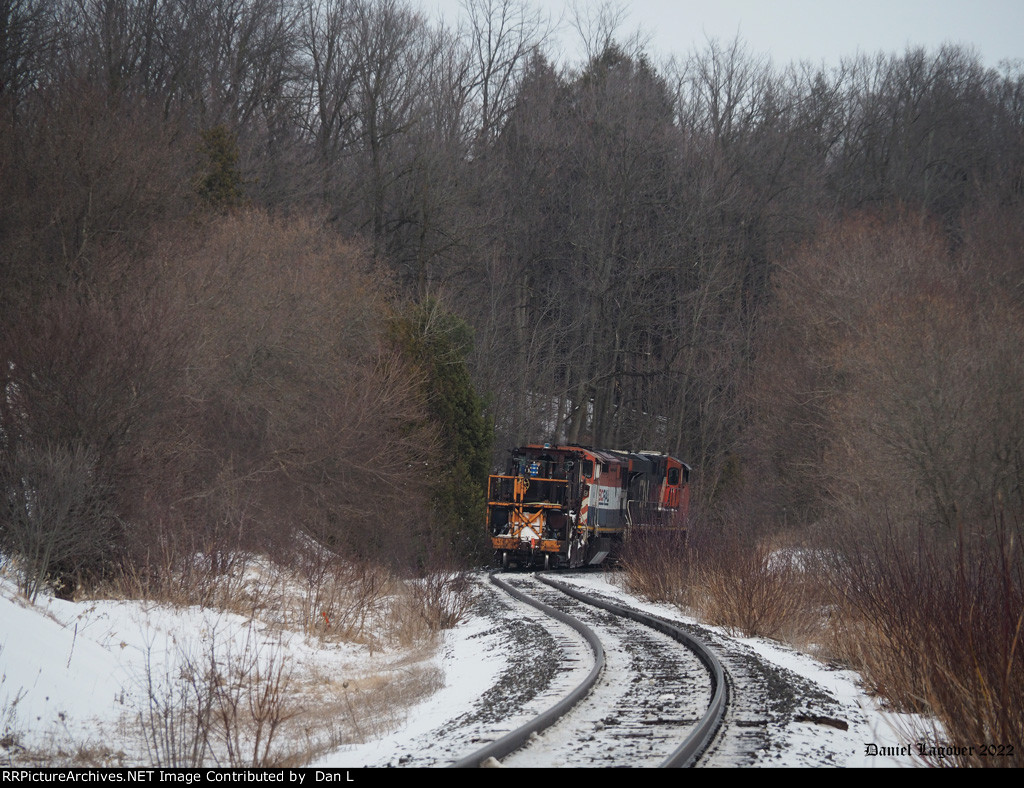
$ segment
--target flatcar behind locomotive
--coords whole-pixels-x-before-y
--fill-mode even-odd
[[[524,446],[513,450],[506,473],[489,476],[487,525],[496,561],[503,566],[577,567],[600,564],[618,551],[631,529],[684,529],[689,503],[689,466],[668,454],[594,449],[577,445],[553,446],[548,444]]]

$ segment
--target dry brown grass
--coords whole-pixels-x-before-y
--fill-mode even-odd
[[[226,552],[213,548],[188,553],[167,546],[158,556],[151,553],[146,562],[126,567],[121,573],[90,590],[88,597],[97,598],[144,599],[179,607],[194,606],[223,609],[246,615],[257,615],[269,601],[268,590],[253,580],[261,575],[262,560],[253,554],[240,551]]]
[[[225,553],[214,551],[174,557],[170,551],[151,571],[128,571],[94,591],[93,598],[143,599],[178,606],[195,606],[218,609],[263,620],[276,626],[329,640],[382,645],[393,640],[391,632],[405,629],[402,622],[395,622],[396,611],[401,611],[408,600],[416,598],[408,583],[387,568],[370,562],[347,560],[311,541],[293,547],[286,565],[265,557],[240,551]]]
[[[819,585],[795,555],[787,551],[778,551],[763,543],[741,544],[722,540],[706,547],[694,556],[695,610],[704,621],[724,627],[732,633],[749,637],[762,636],[804,646],[812,639],[821,622]]]
[[[774,549],[768,544],[731,535],[691,530],[688,540],[682,533],[647,534],[631,539],[622,559],[628,585],[635,592],[655,600],[665,601],[690,610],[708,623],[724,627],[734,634],[769,637],[801,644],[808,642],[820,623],[820,590],[814,576],[794,552]]]
[[[836,642],[874,690],[898,708],[930,717],[938,724],[927,723],[916,735],[927,742],[964,749],[944,758],[932,757],[934,764],[964,766],[1019,766],[1024,764],[1024,548],[1020,526],[1010,527],[1001,521],[986,529],[962,530],[953,537],[923,530],[907,533],[888,532],[866,545],[846,548],[834,565],[832,577],[842,615]]]
[[[295,717],[290,721],[287,735],[290,746],[289,752],[281,760],[281,766],[301,766],[341,746],[364,742],[393,730],[404,721],[408,709],[441,687],[444,680],[440,670],[425,660],[431,651],[410,652],[409,660],[401,660],[375,671],[344,676],[317,674],[309,677],[299,690],[302,699]]]
[[[632,591],[655,601],[662,601],[688,608],[691,601],[690,555],[687,549],[687,540],[685,531],[660,532],[656,531],[647,532],[637,530],[631,534],[618,561],[624,573],[627,585]]]

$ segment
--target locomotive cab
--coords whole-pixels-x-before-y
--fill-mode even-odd
[[[488,527],[494,549],[502,558],[502,564],[531,565],[542,563],[546,568],[563,565],[577,522],[583,487],[582,476],[583,464],[575,454],[561,448],[539,447],[524,447],[513,452],[505,474],[490,476],[488,492]]]

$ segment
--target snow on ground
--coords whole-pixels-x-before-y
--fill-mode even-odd
[[[154,765],[157,759],[141,732],[139,717],[157,712],[181,696],[183,676],[191,664],[202,674],[213,659],[230,681],[231,671],[248,666],[252,676],[258,669],[265,679],[280,666],[302,689],[325,676],[356,676],[387,659],[388,655],[368,653],[365,645],[326,642],[229,612],[197,607],[175,607],[135,601],[92,601],[73,603],[41,595],[33,606],[20,597],[8,578],[0,578],[0,765]]]
[[[757,764],[776,767],[800,767],[830,765],[849,767],[907,767],[921,765],[909,752],[899,732],[910,725],[905,715],[887,713],[861,689],[857,673],[832,668],[806,655],[765,639],[734,639],[718,628],[704,627],[757,655],[822,687],[844,710],[842,718],[850,723],[847,731],[810,722],[794,722],[783,731],[771,758]],[[444,687],[424,703],[409,711],[407,725],[379,740],[344,748],[320,759],[316,765],[353,768],[365,765],[397,765],[404,754],[420,747],[425,738],[439,748],[443,743],[436,733],[448,721],[464,712],[468,702],[481,696],[501,670],[500,647],[486,634],[493,626],[493,621],[476,617],[447,636],[442,661],[446,679]],[[559,578],[584,589],[613,598],[680,623],[697,624],[671,606],[642,602],[625,592],[605,575],[593,574]],[[868,754],[873,744],[879,754]],[[888,756],[885,752],[906,754]]]
[[[66,763],[75,749],[107,753],[105,765],[153,765],[138,731],[138,715],[148,702],[145,681],[147,674],[171,677],[182,654],[202,655],[211,641],[238,655],[252,649],[254,637],[291,665],[340,675],[367,661],[366,647],[353,644],[327,645],[304,636],[255,628],[243,616],[197,608],[178,609],[139,602],[111,601],[73,603],[42,597],[32,606],[20,599],[7,579],[0,580],[0,765],[13,763],[12,740],[27,750],[60,749],[52,764]],[[782,756],[770,762],[774,766],[808,766],[806,758],[787,758],[784,753],[829,752],[828,762],[845,767],[916,766],[913,756],[868,756],[868,747],[893,748],[904,746],[896,732],[903,720],[884,713],[859,687],[856,674],[834,669],[771,641],[748,639],[739,642],[762,657],[822,686],[848,710],[849,731],[795,722],[783,734]],[[398,760],[405,743],[438,728],[458,716],[493,683],[503,668],[502,644],[490,621],[477,615],[448,633],[434,658],[444,675],[444,686],[425,701],[408,709],[398,729],[364,744],[345,747],[317,759],[318,765],[352,767]],[[691,623],[674,608],[637,601],[601,575],[590,575],[572,582],[680,622]]]

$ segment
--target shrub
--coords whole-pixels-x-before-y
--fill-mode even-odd
[[[1024,736],[1024,546],[1020,524],[1008,525],[1002,516],[990,527],[973,529],[962,526],[954,538],[944,538],[934,530],[921,527],[914,533],[892,527],[871,541],[846,545],[834,555],[832,571],[835,592],[844,610],[844,646],[873,688],[904,710],[935,716],[949,745],[979,744],[1013,745],[1014,758],[995,758],[969,753],[955,758],[958,765],[1021,765]]]
[[[414,608],[431,631],[435,632],[455,627],[464,620],[470,609],[472,602],[471,584],[468,577],[464,572],[452,571],[439,571],[429,574],[420,580],[410,581],[410,589]]]
[[[25,563],[24,590],[31,596],[54,575],[67,590],[79,582],[90,582],[117,568],[124,557],[134,513],[145,500],[160,496],[153,472],[160,463],[155,461],[177,401],[177,376],[182,350],[159,305],[127,298],[116,299],[69,291],[13,316],[0,330],[0,450],[0,540]]]

